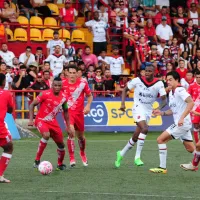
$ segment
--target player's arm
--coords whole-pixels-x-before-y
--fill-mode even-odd
[[[13,110],[13,100],[11,94],[9,93],[8,101],[7,108],[7,113],[8,113],[12,114]]]
[[[127,94],[127,93],[129,90],[128,86],[126,86],[122,91],[122,97],[120,110],[124,112],[125,112],[126,107],[125,106],[125,101]]]
[[[40,103],[38,99],[36,99],[38,98],[34,99],[32,103],[30,104],[29,109],[29,121],[28,126],[33,126],[34,111],[35,106],[36,106]]]
[[[85,115],[89,113],[90,111],[90,107],[93,100],[93,97],[91,93],[87,95],[87,103],[84,109],[84,113]]]
[[[158,110],[154,110],[153,114],[156,116],[168,116],[173,114],[172,110],[171,109],[164,111]]]
[[[69,115],[67,102],[65,102],[62,106],[64,114],[64,118],[66,123],[67,128],[71,127],[70,126],[70,124]]]
[[[160,103],[158,108],[155,109],[158,110],[156,109],[160,110],[166,106],[167,104],[167,100],[166,95],[162,95],[164,96],[161,96],[161,103]]]
[[[200,112],[199,112],[192,110],[191,113],[193,113],[195,115],[200,116]]]

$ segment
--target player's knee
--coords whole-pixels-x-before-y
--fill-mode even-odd
[[[143,134],[147,134],[148,130],[148,128],[149,127],[146,126],[142,127],[141,131]]]
[[[196,150],[199,151],[200,151],[200,140],[196,145]]]
[[[50,136],[50,133],[46,132],[48,133],[43,133],[43,135],[42,135],[45,140],[49,140]]]
[[[60,149],[64,149],[65,147],[64,143],[57,143],[58,148]]]
[[[13,150],[13,143],[11,142],[9,143],[3,147],[5,153],[7,153],[12,154]]]
[[[163,141],[161,137],[158,137],[157,140],[158,145],[159,144],[163,144],[164,141]]]

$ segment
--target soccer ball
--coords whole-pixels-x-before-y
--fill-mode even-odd
[[[43,161],[39,164],[38,168],[39,172],[43,175],[47,175],[51,173],[53,171],[53,167],[51,163],[48,161]]]

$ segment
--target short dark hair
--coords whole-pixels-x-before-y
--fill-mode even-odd
[[[196,75],[200,75],[200,71],[198,71],[194,74]]]
[[[162,9],[167,9],[167,6],[162,6]]]
[[[81,48],[77,48],[76,53],[77,55],[79,51],[83,49]]]
[[[27,68],[24,64],[20,66],[20,69],[26,69]]]
[[[77,66],[75,64],[71,64],[69,65],[68,66],[68,72],[70,68],[71,69],[75,69],[77,73],[78,69]]]
[[[58,76],[59,77],[55,77],[53,81],[62,81],[62,79]]]
[[[44,74],[45,73],[49,73],[49,74],[51,73],[47,70],[46,70],[42,73]]]
[[[186,72],[189,73],[195,74],[190,70],[188,71]]]
[[[85,49],[89,48],[90,49],[91,49],[90,46],[86,46]]]
[[[44,64],[49,64],[50,66],[50,62],[46,61],[45,60]]]
[[[180,76],[178,72],[176,71],[170,71],[172,72],[168,72],[166,76],[167,77],[168,76],[172,76],[176,81],[177,79],[179,83],[180,81]]]
[[[78,61],[78,66],[83,65],[84,65],[86,64],[82,61],[80,61],[79,63]]]
[[[3,86],[4,82],[6,78],[5,74],[1,73],[0,74],[0,86]]]
[[[32,47],[30,46],[28,46],[27,45],[26,50],[28,49],[32,49]]]
[[[8,69],[12,69],[12,67],[8,65],[5,67]]]
[[[196,51],[199,51],[200,49],[200,48],[197,48]]]
[[[5,62],[1,62],[0,65],[5,64],[6,66],[6,63]]]
[[[97,67],[95,70],[95,71],[100,70],[102,71],[101,67]]]
[[[77,71],[81,71],[82,73],[82,69],[80,68],[78,68]]]
[[[66,42],[68,39],[71,43],[71,39],[70,38],[66,38]]]
[[[43,50],[43,48],[41,47],[37,47],[36,50]]]

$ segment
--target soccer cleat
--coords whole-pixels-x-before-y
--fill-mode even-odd
[[[166,169],[159,167],[157,168],[153,168],[149,170],[150,172],[157,173],[166,174],[167,173],[167,169]]]
[[[56,171],[61,171],[66,169],[66,165],[64,164],[60,164],[62,165],[57,165]]]
[[[38,168],[39,164],[40,164],[40,160],[35,160],[34,165],[33,163],[33,168]]]
[[[0,183],[10,183],[11,181],[7,179],[2,176],[0,176]]]
[[[80,156],[83,164],[86,168],[88,165],[88,163],[86,155],[84,151],[80,151]]]
[[[139,158],[135,159],[134,164],[137,166],[143,166],[145,164],[140,160],[142,159]]]
[[[185,170],[188,171],[197,171],[198,169],[198,167],[192,165],[194,164],[190,163],[188,164],[181,164],[180,167]]]
[[[115,162],[115,167],[118,168],[119,168],[121,164],[121,160],[123,159],[123,155],[122,157],[120,153],[122,152],[120,151],[118,151],[117,154],[117,158]]]
[[[75,155],[71,156],[70,157],[70,167],[75,167],[76,163],[74,156]]]

